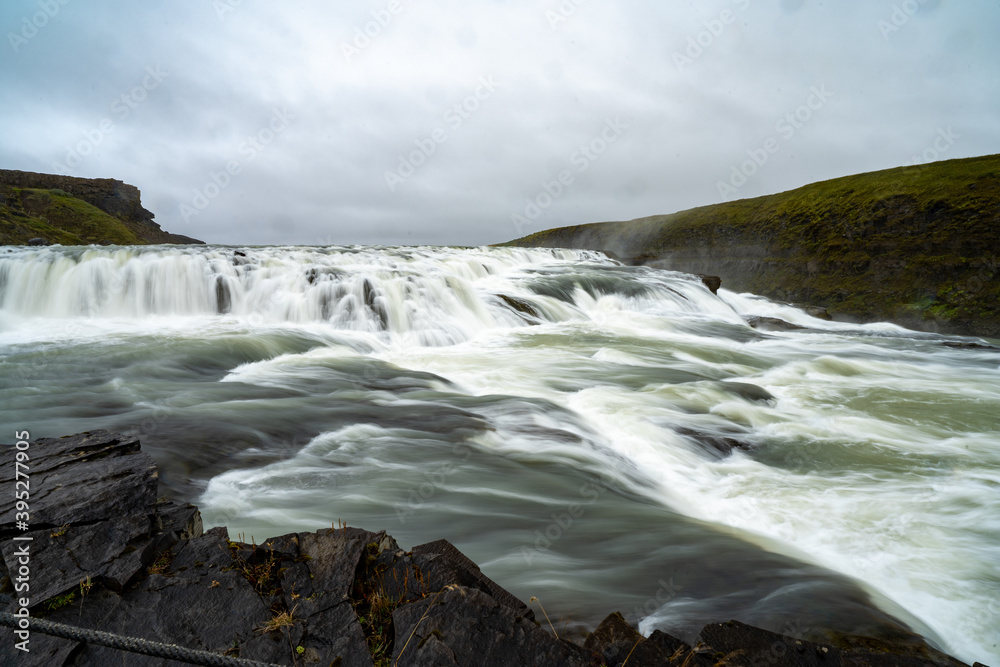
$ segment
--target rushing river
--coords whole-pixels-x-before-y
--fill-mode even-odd
[[[620,610],[647,634],[658,627],[690,640],[703,624],[732,618],[809,639],[835,631],[887,635],[905,626],[968,662],[1000,663],[1000,351],[945,346],[946,338],[884,324],[858,325],[820,321],[788,306],[723,290],[716,297],[695,276],[620,265],[597,252],[500,248],[210,247],[0,249],[0,441],[12,442],[15,428],[40,438],[105,428],[139,434],[144,448],[161,464],[161,490],[200,505],[207,525],[223,525],[248,539],[346,524],[390,533],[405,547],[447,537],[518,597],[539,597],[558,629],[591,627],[610,611]],[[745,324],[749,316],[775,316],[806,328],[787,332],[761,332]]]

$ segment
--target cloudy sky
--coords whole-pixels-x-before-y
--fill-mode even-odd
[[[1000,4],[993,0],[616,0],[439,0],[433,3],[408,0],[265,2],[261,0],[191,0],[131,2],[69,0],[5,0],[0,7],[0,128],[0,167],[90,177],[112,177],[136,185],[162,228],[219,244],[487,244],[566,224],[628,219],[795,188],[818,180],[921,161],[1000,153]]]

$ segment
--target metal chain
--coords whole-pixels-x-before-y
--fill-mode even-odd
[[[267,663],[241,658],[234,658],[213,652],[190,649],[184,647],[101,631],[86,629],[37,618],[30,618],[30,629],[46,634],[150,656],[170,659],[206,667],[283,667],[272,663]],[[0,625],[17,628],[20,618],[9,612],[0,612]]]

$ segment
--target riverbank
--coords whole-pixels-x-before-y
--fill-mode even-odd
[[[857,322],[889,321],[909,328],[939,333],[1000,338],[1000,158],[994,155],[899,168],[829,180],[778,194],[717,204],[624,222],[594,223],[540,231],[504,244],[515,246],[603,250],[627,264],[718,275],[728,289],[794,303],[824,306],[838,319]]]
[[[256,544],[232,539],[224,526],[204,531],[197,507],[160,498],[158,466],[133,437],[98,431],[55,439],[44,439],[0,450],[0,486],[13,489],[18,470],[30,470],[29,526],[20,525],[15,505],[0,514],[3,566],[0,576],[0,605],[4,611],[86,629],[92,629],[272,664],[403,665],[693,665],[964,665],[902,629],[894,640],[839,636],[826,645],[775,634],[733,621],[705,625],[694,647],[658,630],[645,639],[618,614],[611,614],[581,645],[557,637],[544,616],[494,582],[448,541],[438,540],[404,551],[389,534],[341,525],[318,531],[290,533]],[[111,664],[122,658],[117,650],[74,639],[57,638],[29,628],[24,636],[5,628],[0,633],[0,663],[15,665]],[[179,664],[150,657],[134,664]],[[13,588],[23,578],[31,588]]]

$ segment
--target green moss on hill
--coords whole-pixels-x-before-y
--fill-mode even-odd
[[[729,289],[746,290],[789,301],[821,304],[842,315],[861,319],[885,319],[924,329],[1000,337],[1000,156],[986,156],[888,170],[824,181],[784,193],[714,205],[626,222],[597,223],[544,231],[513,241],[509,245],[606,249],[634,263],[720,275]]]
[[[144,240],[122,221],[84,201],[57,189],[49,190],[26,188],[8,188],[4,194],[4,201],[0,206],[0,243],[16,245],[25,244],[32,238],[41,237],[51,242],[66,245],[97,244],[147,244]]]

